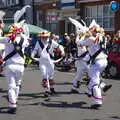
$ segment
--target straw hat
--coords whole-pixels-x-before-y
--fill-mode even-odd
[[[43,31],[39,33],[38,36],[43,37],[50,37],[51,33],[52,32],[47,31]]]

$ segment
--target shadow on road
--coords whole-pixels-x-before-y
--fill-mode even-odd
[[[6,93],[8,91],[1,88],[0,89],[0,93]]]
[[[30,100],[31,99],[44,98],[43,93],[43,92],[39,93],[22,93],[19,95],[19,99],[22,100],[28,100],[29,99]],[[25,97],[29,97],[30,98],[25,98]]]
[[[120,120],[120,116],[111,116],[110,118],[117,120]]]
[[[19,100],[30,100],[40,98],[44,98],[43,93],[26,93],[22,94],[22,92],[19,96]],[[8,102],[8,95],[4,95],[1,97],[5,98]]]
[[[59,82],[55,83],[55,85],[73,85],[73,83],[71,82]],[[82,85],[86,85],[86,81],[81,81],[80,84]]]
[[[46,107],[59,108],[57,107],[62,108],[74,108],[87,109],[91,109],[91,107],[85,106],[82,105],[88,104],[87,103],[83,101],[70,103],[59,101],[50,101],[48,102],[41,102],[41,105]]]
[[[8,112],[9,108],[10,107],[0,107],[0,114],[9,114],[14,115],[16,114],[12,114]]]
[[[103,120],[101,119],[96,118],[94,119],[82,119],[85,120]]]
[[[70,82],[59,82],[55,83],[55,85],[72,85],[72,83]]]
[[[68,91],[57,91],[55,96],[66,95],[72,94],[85,95],[85,93],[84,92],[74,93],[70,91],[72,90]]]

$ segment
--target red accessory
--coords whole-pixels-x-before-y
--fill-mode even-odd
[[[42,32],[42,35],[46,34],[44,33],[46,32]]]
[[[23,28],[19,28],[15,26],[12,26],[14,30],[14,32],[16,32],[18,34],[22,32],[23,32]]]
[[[19,33],[23,32],[23,28],[17,28],[17,32]]]
[[[56,48],[56,52],[57,54],[61,54],[61,50],[58,48]]]
[[[94,26],[88,29],[91,31],[94,31],[95,33],[96,29],[96,26]]]
[[[4,61],[3,58],[0,58],[0,63],[2,63]]]
[[[95,44],[98,40],[99,42],[99,36],[97,36],[94,42]]]
[[[17,34],[13,33],[8,36],[10,39],[10,40],[14,41],[16,36],[16,35]]]

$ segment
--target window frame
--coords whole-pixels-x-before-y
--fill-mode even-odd
[[[92,20],[93,19],[95,19],[97,23],[107,31],[114,31],[115,30],[114,23],[115,19],[114,21],[115,13],[110,10],[109,5],[97,5],[95,6],[85,6],[85,20],[88,26]],[[93,7],[96,7],[97,14],[98,15],[93,17],[92,15],[92,11]],[[109,10],[107,14],[105,15],[103,11],[105,10],[105,8],[106,6],[108,10]],[[109,20],[108,21],[107,24],[109,24],[105,26],[104,23],[105,18]],[[89,14],[86,12],[90,12],[90,16],[86,16]],[[110,23],[112,18],[113,22],[111,25]],[[101,19],[99,23],[98,20],[98,19]],[[100,11],[100,7],[102,12],[98,12]],[[98,14],[101,13],[101,15]]]

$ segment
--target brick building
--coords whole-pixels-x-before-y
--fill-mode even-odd
[[[81,18],[89,25],[93,18],[94,19],[97,21],[98,24],[105,28],[106,32],[113,33],[120,29],[120,10],[113,12],[110,8],[110,2],[113,0],[28,0],[5,0],[3,3],[3,0],[0,0],[0,9],[5,11],[7,13],[5,17],[6,20],[13,20],[13,14],[14,14],[16,10],[21,9],[23,6],[28,4],[31,5],[31,9],[27,10],[26,14],[24,16],[27,22],[28,23],[37,25],[49,30],[58,34],[63,35],[65,32],[70,33],[75,31],[74,25],[72,25],[68,19],[68,17],[71,17],[77,20],[78,20]],[[115,0],[119,2],[120,2],[120,0]]]
[[[118,30],[120,29],[120,9],[117,11],[116,12],[111,10],[110,6],[110,2],[113,0],[78,0],[76,1],[79,8],[80,8],[80,12],[79,15],[82,16],[80,17],[84,19],[88,26],[93,18],[94,19],[95,19],[99,25],[102,25],[100,26],[104,27],[105,31],[109,33],[113,33],[112,34]],[[120,1],[120,0],[115,0],[119,3]]]
[[[73,25],[71,25],[70,21],[69,23],[68,17],[78,18],[80,16],[77,16],[79,9],[80,8],[76,9],[75,6],[75,0],[46,0],[40,2],[41,1],[37,0],[39,1],[37,4],[37,2],[35,3],[36,13],[37,11],[36,16],[37,14],[36,19],[37,17],[36,22],[38,26],[41,26],[49,30],[58,34],[62,34],[61,35],[65,33],[65,32],[69,32],[70,33],[74,29]]]
[[[95,19],[99,25],[100,24],[103,28],[104,27],[106,32],[114,34],[112,33],[116,32],[119,28],[120,30],[120,21],[119,23],[120,17],[119,18],[120,12],[120,10],[116,11],[118,12],[113,12],[110,8],[110,2],[113,0],[68,0],[45,0],[43,1],[41,0],[41,2],[35,3],[37,13],[36,14],[36,22],[38,26],[42,26],[49,30],[62,35],[63,34],[66,32],[70,33],[73,32],[74,32],[74,25],[72,25],[68,19],[68,17],[71,17],[78,20],[81,18],[89,25],[93,18],[94,19]],[[115,0],[118,1],[119,3],[119,0]]]

